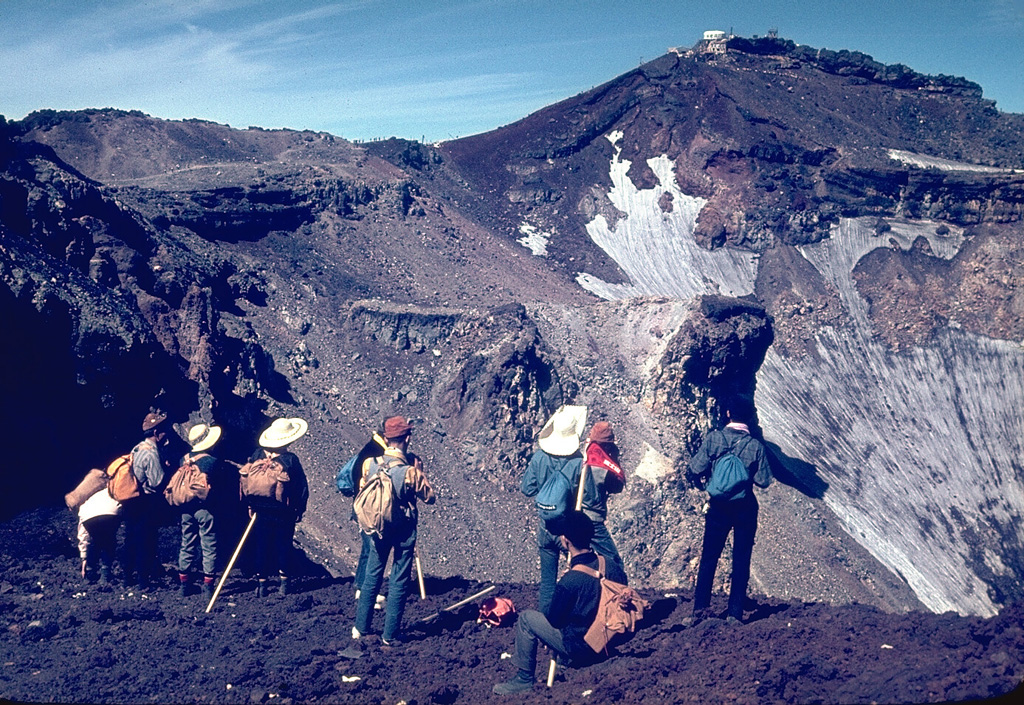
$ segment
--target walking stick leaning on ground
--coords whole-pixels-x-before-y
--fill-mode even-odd
[[[426,624],[432,622],[445,612],[450,612],[495,590],[497,586],[492,585],[439,611],[425,618],[419,620],[418,624]]]
[[[414,557],[421,600],[426,600],[426,595],[424,577],[421,563],[418,552],[414,552]]]
[[[210,612],[239,555],[246,540],[257,518],[257,514],[254,512],[243,534],[235,551],[227,565],[224,571],[221,579],[205,611],[206,613]]]
[[[581,511],[582,507],[585,484],[588,471],[587,454],[589,444],[589,440],[584,443],[582,450],[582,455],[580,477],[576,495],[575,510],[577,512]],[[550,661],[549,666],[547,682],[547,687],[552,687],[554,681],[556,669],[556,660],[553,656]],[[571,563],[571,556],[567,554],[567,560]]]

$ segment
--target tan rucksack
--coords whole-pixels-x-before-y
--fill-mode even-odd
[[[275,458],[264,458],[247,463],[239,469],[240,483],[240,495],[243,500],[247,498],[262,498],[271,499],[285,506],[289,506],[289,497],[287,491],[287,484],[290,480],[290,476],[280,461]]]
[[[645,609],[649,608],[649,603],[638,595],[632,588],[605,578],[606,561],[604,556],[598,555],[599,570],[595,570],[587,566],[575,565],[572,570],[577,570],[598,579],[601,587],[599,606],[593,623],[583,638],[595,653],[606,652],[609,644],[614,638],[622,634],[635,632],[636,625],[643,617]]]
[[[195,461],[203,457],[209,457],[207,453],[201,453],[194,456],[187,456],[184,463],[174,473],[164,491],[164,496],[170,506],[180,506],[194,500],[206,500],[209,494],[210,486],[206,473],[201,470]]]
[[[95,494],[108,486],[108,478],[105,470],[95,468],[90,470],[76,488],[65,495],[65,502],[69,509],[76,510],[87,500]]]
[[[395,481],[390,472],[397,468],[403,471],[397,483],[398,488],[405,481],[404,469],[409,467],[399,459],[385,456],[382,458],[373,458],[368,472],[368,477],[354,500],[353,509],[362,532],[372,536],[383,537],[398,518],[404,516],[402,509],[399,505]]]
[[[132,465],[132,454],[128,453],[117,458],[110,463],[106,469],[108,480],[107,488],[111,497],[119,502],[123,502],[140,496],[141,490]]]

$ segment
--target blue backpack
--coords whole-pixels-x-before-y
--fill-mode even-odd
[[[336,477],[336,484],[337,490],[347,497],[351,497],[355,495],[356,491],[356,481],[354,476],[354,472],[359,460],[359,453],[349,459],[338,471]]]
[[[360,479],[358,476],[361,471],[363,462],[368,458],[380,455],[387,447],[385,443],[376,432],[373,438],[355,455],[345,462],[337,472],[335,482],[337,490],[347,497],[353,497],[357,493]]]
[[[559,521],[575,507],[575,488],[571,479],[564,470],[573,461],[578,458],[566,459],[559,469],[550,473],[543,483],[536,496],[535,503],[540,518],[548,525],[556,528]]]
[[[751,481],[749,470],[735,453],[733,447],[715,460],[712,468],[711,475],[705,489],[712,498],[728,500],[736,500],[745,498]]]

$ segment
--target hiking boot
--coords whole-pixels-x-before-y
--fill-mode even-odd
[[[400,636],[396,635],[389,639],[381,638],[381,645],[382,649],[387,650],[392,650],[401,646],[403,642],[403,640]]]
[[[201,588],[202,594],[202,599],[208,603],[212,600],[215,588],[214,587],[214,583],[211,581],[204,581]]]
[[[534,682],[532,679],[528,680],[523,678],[517,674],[517,676],[510,680],[502,683],[496,684],[492,689],[495,694],[505,695],[529,692],[534,688]]]
[[[259,599],[267,596],[267,581],[264,579],[259,579],[256,590],[256,595]]]

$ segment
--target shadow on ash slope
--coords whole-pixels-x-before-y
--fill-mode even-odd
[[[826,485],[824,500],[853,538],[883,564],[903,578],[929,610],[989,616],[1020,591],[1019,556],[1024,555],[1024,528],[1018,520],[1024,508],[1024,493],[1015,475],[1022,453],[1020,409],[1024,408],[1024,354],[1018,345],[947,328],[929,345],[894,354],[874,339],[865,301],[856,290],[851,274],[861,257],[893,240],[907,250],[920,235],[928,239],[936,256],[952,258],[962,243],[957,233],[938,237],[935,222],[892,223],[887,238],[876,237],[868,220],[844,220],[826,240],[799,251],[837,290],[853,324],[843,330],[824,326],[815,335],[816,354],[788,360],[771,348],[758,375],[758,408],[766,437],[788,455],[813,465]],[[747,294],[753,291],[757,265],[755,255],[729,250],[706,251],[691,237],[702,200],[681,194],[666,156],[647,161],[662,184],[651,190],[637,190],[625,175],[630,165],[616,155],[611,164],[612,202],[626,215],[611,230],[600,216],[587,226],[591,237],[628,275],[633,285],[611,285],[584,273],[577,279],[582,286],[607,300],[646,295],[689,297],[706,293]],[[667,215],[657,206],[662,193],[670,193],[677,208]]]

